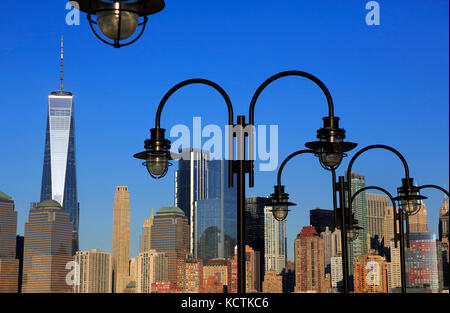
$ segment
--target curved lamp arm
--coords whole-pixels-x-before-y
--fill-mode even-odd
[[[419,189],[420,190],[426,188],[432,188],[437,189],[441,191],[447,195],[447,197],[450,197],[449,194],[449,192],[445,189],[439,186],[430,184],[428,185],[423,185],[418,187]]]
[[[405,159],[401,153],[395,149],[391,147],[386,145],[377,144],[375,145],[371,145],[364,148],[358,151],[352,158],[349,163],[348,168],[347,166],[346,176],[348,187],[348,195],[352,195],[351,186],[351,172],[353,164],[358,157],[363,153],[369,150],[376,149],[384,149],[392,152],[398,156],[402,162],[404,167],[405,174],[405,178],[409,180],[409,168],[407,163]],[[352,200],[350,200],[354,197],[348,197],[348,206],[351,213],[352,211]],[[350,221],[350,225],[351,227],[352,220],[351,218]]]
[[[376,186],[367,186],[360,189],[353,194],[351,198],[351,202],[353,202],[358,194],[364,191],[372,189],[378,190],[384,193],[389,197],[392,204],[394,210],[394,214],[399,214],[396,212],[398,212],[396,204],[394,198],[388,191],[383,188]],[[394,232],[396,235],[397,231],[397,225],[395,217],[394,219]],[[395,236],[395,245],[397,245],[397,241]]]
[[[286,71],[276,74],[269,78],[260,85],[253,96],[250,104],[249,115],[249,123],[254,125],[254,109],[258,98],[262,91],[270,84],[276,80],[288,76],[297,76],[304,77],[314,82],[321,88],[325,95],[327,99],[329,116],[332,117],[334,116],[334,107],[332,98],[330,93],[328,89],[323,82],[313,75],[303,71],[292,70],[290,71]]]
[[[281,178],[282,172],[287,162],[296,156],[307,153],[312,153],[312,154],[316,153],[312,150],[303,149],[295,152],[288,156],[282,163],[279,168],[277,178],[277,182],[278,186],[281,186]]]
[[[392,195],[386,190],[380,187],[376,186],[367,186],[360,189],[356,192],[354,194],[351,199],[352,203],[353,202],[357,195],[363,191],[373,189],[381,191],[387,195],[390,199],[392,203],[395,210],[396,210],[396,204],[394,199]]]
[[[155,120],[155,124],[156,128],[160,128],[160,120],[162,111],[164,106],[171,95],[181,88],[188,85],[193,84],[202,84],[207,85],[214,88],[221,94],[225,101],[227,105],[228,111],[228,121],[229,125],[233,125],[233,109],[231,101],[228,95],[224,90],[224,89],[217,84],[209,80],[205,79],[201,79],[197,78],[198,79],[192,79],[186,80],[178,84],[173,87],[165,94],[160,103],[158,107]]]
[[[303,71],[291,70],[287,71],[281,72],[272,76],[263,82],[257,89],[253,96],[250,104],[249,113],[249,125],[254,125],[254,111],[256,103],[262,91],[270,84],[276,80],[288,76],[298,76],[306,78],[312,81],[318,85],[324,93],[327,99],[328,107],[328,111],[329,117],[334,117],[334,107],[332,98],[330,93],[328,89],[323,82],[313,75]],[[253,131],[249,135],[249,158],[253,165],[254,155],[254,140]],[[249,184],[251,188],[254,184],[254,173],[252,169],[249,174]]]
[[[447,197],[450,197],[449,194],[449,192],[445,189],[439,186],[430,184],[428,185],[423,185],[417,188],[420,188],[418,189],[433,188],[441,191],[447,195]],[[449,263],[447,259],[448,265],[447,273],[448,277],[447,279],[450,279],[450,261]],[[449,217],[448,216],[450,222],[450,215]]]
[[[351,201],[353,202],[357,195],[362,192],[366,190],[373,189],[378,190],[384,193],[389,197],[393,207],[394,213],[394,220],[393,218],[394,226],[394,236],[395,248],[397,248],[397,240],[398,242],[397,233],[397,219],[401,223],[403,223],[403,210],[397,210],[396,204],[394,198],[388,191],[383,188],[376,186],[368,186],[360,189],[351,197]],[[405,261],[401,261],[401,285],[402,293],[406,293],[406,267],[404,262]],[[400,253],[401,255],[399,259],[404,260],[404,233],[402,224],[399,225],[400,231]]]

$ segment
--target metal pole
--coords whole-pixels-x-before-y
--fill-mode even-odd
[[[406,287],[407,289],[406,280],[406,274],[405,253],[405,246],[404,229],[404,220],[403,211],[400,207],[399,210],[398,215],[400,234],[400,252],[401,272],[401,287],[402,293],[406,293]]]
[[[341,240],[342,258],[343,280],[343,287],[344,293],[349,293],[348,276],[349,278],[348,272],[349,274],[348,263],[348,257],[347,234],[347,229],[346,222],[347,222],[345,206],[345,193],[344,178],[343,176],[339,176],[340,209],[341,219]]]
[[[245,231],[244,227],[245,215],[245,174],[243,160],[239,160],[238,163],[237,193],[238,224],[238,293],[246,293],[246,286],[245,253]]]
[[[237,218],[238,226],[237,232],[238,242],[238,293],[245,293],[246,291],[245,248],[245,172],[246,174],[245,165],[245,135],[244,131],[245,121],[245,116],[237,116],[237,125],[242,126],[241,133],[237,133],[237,161],[234,162],[237,166],[237,206],[238,214]]]

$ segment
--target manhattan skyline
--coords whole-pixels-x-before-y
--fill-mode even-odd
[[[376,143],[390,144],[404,154],[417,184],[435,183],[448,189],[448,2],[438,1],[430,3],[414,1],[403,4],[383,2],[381,25],[377,29],[364,24],[364,3],[335,4],[331,0],[318,3],[288,2],[281,7],[267,1],[260,8],[244,3],[239,11],[234,10],[235,2],[199,2],[203,12],[198,12],[181,1],[173,1],[169,9],[151,19],[158,20],[150,32],[133,46],[116,51],[95,41],[84,18],[79,26],[68,27],[64,22],[65,6],[43,3],[34,9],[22,3],[7,3],[11,10],[25,13],[20,23],[4,17],[0,23],[10,23],[11,32],[1,31],[10,45],[0,48],[2,121],[0,128],[4,147],[0,156],[0,189],[14,199],[18,216],[17,233],[23,235],[30,203],[39,200],[42,170],[47,94],[59,86],[59,37],[65,35],[65,86],[75,94],[78,197],[83,206],[80,215],[80,250],[98,249],[111,252],[112,214],[115,185],[127,185],[130,191],[130,255],[137,256],[139,248],[139,237],[144,218],[150,216],[151,210],[173,205],[173,167],[160,182],[152,181],[132,154],[142,148],[142,139],[154,125],[153,118],[157,103],[171,86],[186,78],[203,77],[219,82],[229,93],[238,114],[246,113],[252,93],[263,80],[280,70],[299,69],[314,72],[326,83],[333,95],[337,113],[347,131],[347,140],[359,143],[359,148]],[[321,118],[326,112],[326,103],[319,90],[309,82],[298,79],[285,79],[265,91],[256,109],[256,124],[279,124],[279,164],[287,155],[303,146],[303,142],[313,140]],[[293,241],[303,226],[309,224],[309,209],[332,209],[330,176],[322,171],[315,157],[306,157],[289,165],[282,180],[295,204],[287,219],[288,259],[293,259]],[[169,101],[164,123],[168,127],[182,123],[192,128],[192,116],[201,116],[203,124],[225,125],[225,105],[206,88],[191,86]],[[354,171],[366,177],[366,185],[380,185],[394,193],[403,174],[400,162],[387,153],[373,151],[355,164]],[[247,188],[246,197],[270,195],[277,173],[256,171],[255,188]],[[436,233],[442,194],[428,190],[426,203],[430,230]],[[338,171],[343,174],[349,160],[347,156]],[[274,107],[284,110],[280,114],[273,114]]]

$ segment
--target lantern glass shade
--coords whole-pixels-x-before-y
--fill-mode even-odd
[[[401,207],[406,214],[411,215],[415,213],[420,207],[420,200],[415,199],[411,199],[409,200],[403,200],[399,203],[401,203]]]
[[[138,21],[139,17],[137,13],[120,10],[122,11],[116,10],[109,10],[101,11],[97,12],[97,24],[103,35],[112,40],[123,40],[127,39],[133,35],[136,31],[138,26]],[[119,28],[119,16],[120,18],[120,31]]]
[[[148,157],[148,158],[145,164],[149,173],[153,176],[161,176],[161,177],[167,172],[168,168],[168,160],[166,155],[164,154],[153,154]]]
[[[347,230],[347,236],[348,240],[352,241],[353,240],[357,239],[359,233],[357,228],[354,227]]]
[[[343,154],[342,153],[332,152],[327,152],[322,149],[319,155],[320,161],[326,166],[332,168],[336,168],[341,163],[343,156]]]
[[[285,220],[288,214],[288,206],[286,205],[277,205],[275,206],[274,206],[272,211],[273,215],[273,216],[277,221],[281,221]]]
[[[417,187],[411,187],[403,186],[400,188],[398,188],[398,197],[395,198],[399,203],[401,209],[408,215],[413,215],[419,211],[421,207],[421,201],[427,197],[421,196]]]

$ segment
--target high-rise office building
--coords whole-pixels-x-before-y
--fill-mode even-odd
[[[0,293],[17,293],[18,291],[19,260],[12,258],[0,258]]]
[[[310,211],[310,225],[314,227],[319,235],[321,233],[326,230],[324,229],[327,227],[329,228],[331,232],[333,232],[335,227],[334,224],[334,212],[331,210],[326,210],[318,207]]]
[[[111,258],[111,254],[109,253],[103,252],[97,249],[93,249],[89,251],[77,251],[74,257],[74,261],[78,264],[79,276],[79,283],[74,285],[74,293],[112,293],[112,281]]]
[[[323,242],[324,259],[325,273],[326,274],[331,272],[331,262],[332,252],[333,244],[332,246],[333,241],[333,237],[332,233],[329,229],[327,225],[324,231],[320,233],[320,237],[322,238]]]
[[[295,292],[323,292],[324,268],[323,241],[313,226],[305,226],[297,236],[294,243],[295,273],[296,279]]]
[[[341,234],[340,229],[336,228],[335,229],[331,235],[331,257],[340,256],[342,253]]]
[[[234,257],[229,260],[228,267],[228,282],[227,287],[228,293],[237,293],[237,246],[236,246]],[[248,268],[246,263],[246,271],[248,271]]]
[[[264,209],[264,256],[265,272],[270,270],[274,271],[279,275],[286,265],[286,259],[287,255],[286,248],[286,221],[277,221],[273,216],[272,207],[266,206]]]
[[[203,292],[203,260],[199,259],[192,258],[192,255],[188,255],[187,257],[179,258],[177,264],[176,278],[177,284],[177,291],[184,293],[199,293]]]
[[[246,245],[245,248],[245,258],[246,280],[246,292],[259,292],[261,284],[260,269],[260,253],[251,248],[250,246]]]
[[[390,261],[386,264],[388,280],[388,292],[392,292],[394,290],[401,288],[401,266],[400,251],[400,247],[398,243],[396,248],[394,243],[391,239],[390,246]]]
[[[443,238],[448,238],[449,236],[449,203],[446,197],[445,197],[441,205],[439,212],[439,240],[441,240],[441,242]]]
[[[140,253],[138,257],[136,257],[136,284],[137,282],[136,291],[138,293],[152,293],[152,284],[158,281],[168,281],[168,258],[166,253],[156,252],[156,250],[149,250]]]
[[[373,239],[376,235],[381,240],[384,234],[384,217],[385,209],[389,204],[389,200],[388,196],[384,195],[374,194],[370,193],[366,193],[366,206],[367,232]]]
[[[36,208],[30,210],[28,220],[25,224],[24,249],[23,274],[23,280],[22,293],[63,293],[72,292],[72,286],[66,283],[66,277],[70,270],[66,269],[66,265],[73,260],[72,251],[72,225],[69,212],[63,209],[57,200],[46,200],[39,203]]]
[[[150,218],[146,218],[144,221],[142,229],[142,233],[140,237],[140,252],[144,252],[150,250],[151,238],[151,227],[153,223],[154,215],[154,213],[153,208],[151,214]]]
[[[128,188],[127,186],[116,186],[113,211],[113,229],[112,252],[113,289],[113,293],[122,293],[130,281],[129,265],[130,251],[130,198]]]
[[[245,199],[245,244],[248,245],[260,253],[260,277],[264,277],[265,265],[265,217],[264,208],[271,204],[271,199],[267,197],[253,197]]]
[[[55,200],[62,206],[65,211],[69,212],[72,225],[72,255],[78,250],[79,210],[79,205],[77,195],[76,170],[75,149],[75,136],[73,95],[71,92],[63,91],[63,73],[62,69],[63,53],[63,43],[61,39],[61,86],[60,90],[51,92],[48,98],[48,113],[46,131],[44,158],[40,201],[49,200]]]
[[[175,206],[181,209],[188,219],[190,230],[189,240],[190,244],[189,250],[195,257],[196,255],[196,219],[196,213],[195,202],[199,200],[204,200],[208,199],[208,169],[209,153],[201,150],[191,148],[187,148],[180,151],[183,159],[178,161],[178,169],[175,173]]]
[[[343,277],[342,262],[342,258],[339,254],[339,256],[333,256],[331,259],[331,287],[340,290],[343,288]]]
[[[389,205],[385,207],[383,223],[383,234],[384,246],[386,247],[390,247],[393,242],[394,236],[394,207]]]
[[[182,210],[176,207],[162,207],[156,214],[153,220],[153,224],[151,227],[151,249],[155,250],[158,252],[166,252],[168,259],[168,280],[171,281],[176,282],[177,278],[177,262],[179,258],[185,258],[189,251],[189,227],[187,218]]]
[[[354,217],[358,221],[358,225],[362,228],[358,232],[358,237],[348,243],[349,267],[349,274],[353,276],[353,270],[354,268],[353,263],[355,259],[364,255],[368,254],[367,225],[367,215],[366,196],[366,192],[360,192],[355,198],[352,205]],[[351,186],[352,194],[356,193],[360,189],[365,187],[365,177],[356,173],[352,172],[351,175]]]
[[[413,233],[417,233],[421,232],[425,233],[428,232],[427,210],[425,205],[422,200],[420,206],[420,207],[417,213],[409,217],[410,232]]]
[[[417,233],[410,233],[410,248],[405,250],[406,268],[406,273],[407,287],[418,289],[424,288],[429,289],[434,293],[440,292],[438,255],[436,247],[436,234],[429,232],[419,232]]]
[[[17,211],[14,210],[14,202],[12,198],[4,193],[0,191],[0,258],[15,259],[16,243],[17,216]]]
[[[384,258],[378,255],[373,255],[369,254],[358,258],[354,260],[354,287],[356,293],[384,293],[388,292],[387,281],[386,262],[385,262]]]
[[[229,258],[233,256],[234,248],[236,244],[237,232],[237,192],[236,187],[228,188],[228,161],[222,159],[220,160],[211,160],[207,162],[207,179],[208,183],[207,194],[207,199],[194,201],[194,214],[195,218],[191,226],[194,230],[195,243],[193,247],[194,251],[193,256],[202,259],[205,264],[209,259],[224,258]]]
[[[0,293],[18,293],[19,269],[19,261],[16,257],[16,240],[17,218],[17,213],[14,209],[14,202],[11,197],[0,191]]]

